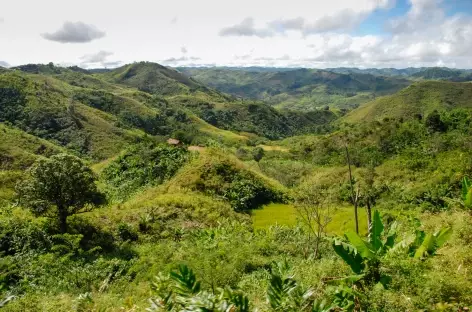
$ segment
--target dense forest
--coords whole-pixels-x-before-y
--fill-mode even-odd
[[[173,68],[142,61],[111,70],[89,71],[78,67],[32,64],[0,70],[0,309],[7,311],[348,311],[469,311],[472,304],[472,143],[472,86],[469,72],[444,68],[374,69],[355,69]]]

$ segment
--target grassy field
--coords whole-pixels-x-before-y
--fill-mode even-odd
[[[293,205],[283,204],[269,204],[258,210],[255,210],[252,215],[253,227],[256,229],[266,229],[273,225],[296,226],[298,217],[296,209]],[[327,228],[327,232],[330,234],[342,235],[346,231],[354,230],[355,228],[354,216],[352,207],[340,207],[332,209],[331,216],[332,219]],[[367,233],[367,223],[366,214],[364,209],[359,209],[359,226],[361,234]]]
[[[283,225],[292,226],[296,225],[297,219],[297,214],[295,209],[292,205],[282,204],[270,204],[263,207],[262,209],[254,210],[252,215],[253,225],[255,229],[265,229],[271,226],[276,225]]]

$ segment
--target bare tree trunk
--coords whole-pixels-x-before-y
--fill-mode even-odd
[[[359,188],[357,189],[357,193],[355,196],[354,191],[354,187],[353,183],[352,174],[351,164],[348,146],[346,143],[345,147],[347,163],[348,163],[349,174],[349,178],[351,191],[351,200],[354,206],[355,222],[356,233],[359,234],[358,215],[358,206],[359,192]]]
[[[368,225],[368,230],[369,236],[370,236],[372,229],[372,218],[371,203],[369,198],[367,198],[366,205],[366,209]]]
[[[356,192],[355,200],[354,204],[355,216],[355,223],[356,233],[359,234],[359,229],[358,212],[358,206],[360,193],[360,189],[358,185]]]

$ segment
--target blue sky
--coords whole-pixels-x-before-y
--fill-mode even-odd
[[[385,22],[390,19],[403,16],[408,13],[408,12],[411,7],[411,3],[407,0],[396,0],[395,5],[390,9],[378,9],[373,12],[353,31],[353,35],[367,35],[371,34],[380,35],[385,35],[389,34],[385,31]]]
[[[352,34],[357,35],[367,35],[371,34],[384,35],[389,35],[389,32],[385,28],[385,22],[391,19],[401,17],[406,15],[412,6],[410,0],[396,0],[394,5],[389,9],[380,9],[376,10],[369,15],[357,28],[353,30]],[[468,15],[472,15],[472,0],[448,0],[446,1],[442,1],[439,6],[443,8],[444,12],[447,17],[452,17],[457,14]]]
[[[78,65],[84,67],[114,67],[137,61],[151,61],[171,66],[263,66],[323,68],[330,67],[378,67],[445,66],[463,68],[472,68],[470,53],[472,49],[472,0],[293,0],[289,2],[269,0],[172,0],[141,0],[125,1],[103,0],[45,0],[39,1],[18,0],[5,2],[0,13],[0,66],[53,62],[60,65]]]

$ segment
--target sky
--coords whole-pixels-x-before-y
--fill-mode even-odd
[[[114,67],[138,61],[156,62],[169,66],[257,66],[322,68],[337,67],[383,68],[390,67],[399,68],[429,66],[443,66],[459,68],[472,68],[472,0],[209,0],[135,0],[131,1],[103,0],[5,0],[0,7],[0,66],[13,66],[30,63],[53,63],[63,66],[77,65],[85,68]]]

